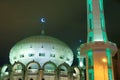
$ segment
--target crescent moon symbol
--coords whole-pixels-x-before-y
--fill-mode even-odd
[[[44,23],[45,23],[45,18],[41,18],[41,22]]]

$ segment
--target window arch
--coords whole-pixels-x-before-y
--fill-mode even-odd
[[[64,63],[58,66],[59,74],[60,75],[68,75],[69,69],[70,71],[70,66],[66,63]]]
[[[32,61],[28,63],[26,69],[27,67],[27,71],[31,73],[38,73],[40,68],[40,67],[39,63],[35,62],[36,61]]]
[[[50,61],[50,62],[45,63],[43,67],[44,69],[44,73],[51,73],[52,74],[53,73],[54,74],[57,67],[54,63]]]
[[[14,71],[15,70],[22,70],[22,68],[23,70],[22,65],[18,64],[16,64],[14,65],[12,70]]]
[[[60,74],[67,75],[68,70],[66,66],[62,65],[60,68]]]
[[[39,69],[39,67],[37,63],[30,63],[27,67],[27,69]]]
[[[15,62],[13,66],[12,67],[12,71],[16,73],[22,73],[22,72],[25,68],[25,66],[23,64],[19,62]]]

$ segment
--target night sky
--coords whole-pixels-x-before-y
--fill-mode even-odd
[[[42,27],[44,26],[40,23],[40,18],[45,17],[46,19],[46,23],[44,28],[45,30],[46,35],[52,36],[61,40],[66,43],[71,47],[74,52],[76,52],[76,48],[81,44],[86,42],[87,34],[87,24],[86,5],[86,0],[28,0],[13,0],[15,1],[7,0],[0,0],[0,66],[4,64],[5,63],[9,63],[9,57],[8,57],[10,49],[16,42],[30,36],[36,35],[40,35]],[[120,4],[119,0],[104,0],[104,11],[105,15],[106,27],[108,38],[111,41],[117,43],[117,46],[120,47]]]

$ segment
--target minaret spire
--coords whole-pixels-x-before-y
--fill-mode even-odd
[[[86,80],[114,80],[113,67],[112,60],[112,56],[114,56],[117,50],[116,44],[109,41],[108,41],[105,28],[104,12],[103,7],[103,0],[87,0],[87,31],[88,29],[87,36],[87,43],[83,44],[80,47],[80,52],[82,57],[83,55],[86,61]]]
[[[41,35],[44,35],[45,33],[44,29],[45,27],[46,20],[43,16],[40,20],[40,21],[42,25]]]
[[[102,41],[106,42],[107,41],[107,37],[105,27],[104,13],[103,4],[103,0],[87,0],[87,20],[88,24],[87,25],[88,29],[88,33],[87,42]]]

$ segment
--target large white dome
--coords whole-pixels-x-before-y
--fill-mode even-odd
[[[52,61],[57,65],[59,65],[65,62],[69,64],[70,65],[72,64],[73,60],[73,53],[72,51],[66,44],[59,40],[55,38],[48,36],[42,35],[40,36],[35,36],[29,37],[18,42],[18,43],[14,45],[10,51],[9,57],[10,59],[10,63],[13,64],[18,61],[23,63],[25,65],[31,61],[33,61],[33,60],[38,62],[42,67],[44,63],[48,61]]]

